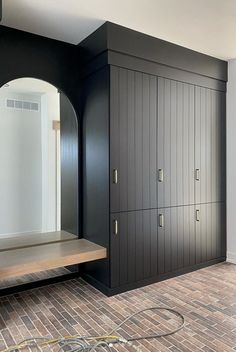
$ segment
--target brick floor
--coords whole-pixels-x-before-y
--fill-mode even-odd
[[[156,305],[167,306],[179,310],[186,317],[186,325],[184,329],[174,335],[163,338],[135,343],[144,351],[168,351],[177,352],[202,351],[206,352],[219,351],[236,351],[236,265],[223,263],[191,273],[112,297],[108,298],[80,279],[73,280],[5,297],[0,298],[0,350],[25,338],[32,336],[51,336],[56,337],[71,334],[104,334],[130,314],[141,309]],[[172,319],[171,314],[167,314],[161,313],[145,313],[140,320],[134,319],[118,332],[125,337],[130,336],[139,336],[139,334],[166,331],[175,327],[178,322],[176,318]],[[114,351],[133,351],[132,347],[118,346]]]

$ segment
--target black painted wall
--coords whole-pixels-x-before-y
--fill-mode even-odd
[[[76,46],[14,29],[3,26],[0,26],[0,48],[1,52],[0,59],[0,86],[12,80],[23,77],[30,77],[44,80],[52,84],[64,93],[71,101],[76,111],[79,112],[79,101],[80,79],[79,80],[82,59],[80,51]]]
[[[78,123],[74,109],[66,95],[60,92],[60,138],[61,160],[61,228],[70,233],[81,236],[79,226],[79,183],[80,179],[79,172],[79,154],[78,141],[79,137],[78,132]]]

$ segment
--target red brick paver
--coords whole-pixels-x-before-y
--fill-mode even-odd
[[[108,298],[98,291],[80,279],[75,279],[62,283],[36,289],[13,295],[0,298],[0,350],[21,340],[33,336],[51,336],[56,337],[71,334],[104,334],[114,327],[130,314],[141,309],[157,305],[170,307],[178,310],[186,317],[186,325],[184,329],[174,335],[154,340],[147,340],[136,343],[143,352],[152,351],[170,351],[174,352],[181,351],[185,352],[194,351],[210,352],[215,351],[236,351],[236,265],[223,263],[191,273],[112,297]],[[142,315],[140,319],[135,318],[118,331],[125,337],[164,331],[176,327],[179,321],[170,314],[150,312]],[[132,347],[117,346],[114,351],[133,351]]]

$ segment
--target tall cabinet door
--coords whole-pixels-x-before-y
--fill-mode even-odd
[[[110,184],[111,206],[111,212],[127,211],[153,208],[157,208],[157,176],[156,145],[157,123],[157,77],[130,70],[111,66],[111,81],[110,112],[111,116],[110,123]]]
[[[195,177],[196,203],[202,203],[224,201],[225,199],[225,176],[226,172],[225,151],[225,93],[201,87],[195,87],[195,166],[196,170]]]
[[[158,77],[158,126],[157,145],[158,161],[157,165],[158,173],[158,207],[167,207],[172,206],[194,204],[194,86],[192,85]]]

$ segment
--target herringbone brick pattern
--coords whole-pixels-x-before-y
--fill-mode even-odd
[[[236,351],[236,265],[223,263],[191,273],[112,297],[108,298],[80,279],[73,280],[1,298],[0,303],[0,350],[30,336],[51,336],[56,337],[71,334],[91,335],[104,334],[121,322],[124,318],[138,310],[156,305],[165,306],[179,310],[186,317],[186,325],[184,329],[174,335],[154,340],[147,340],[137,343],[143,352],[156,351],[188,352],[193,351],[205,352],[220,351]],[[122,328],[118,332],[125,337],[164,331],[175,327],[178,322],[176,318],[172,321],[173,315],[161,313],[144,313],[141,320],[134,319]],[[115,351],[133,351],[132,347],[123,346],[116,346]]]

